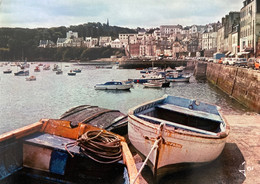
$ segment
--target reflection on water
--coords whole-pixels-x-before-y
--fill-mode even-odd
[[[1,88],[0,93],[0,133],[6,132],[35,122],[43,118],[59,118],[60,115],[70,108],[78,105],[87,104],[100,106],[106,108],[115,109],[125,113],[131,108],[141,103],[161,97],[166,94],[190,98],[219,105],[224,113],[240,114],[248,111],[242,106],[212,85],[210,85],[206,82],[197,82],[193,77],[190,83],[171,83],[171,87],[159,89],[145,88],[140,84],[136,84],[128,91],[98,90],[93,89],[96,83],[103,83],[110,80],[124,80],[140,76],[140,71],[136,70],[100,69],[90,66],[79,66],[83,71],[75,76],[68,76],[67,74],[71,69],[80,68],[71,64],[67,67],[62,67],[63,75],[57,75],[51,70],[44,71],[41,67],[41,72],[34,72],[35,64],[30,66],[30,75],[36,75],[37,81],[26,81],[25,77],[3,74],[3,70],[11,67],[4,66],[0,68],[0,84]],[[17,67],[12,67],[13,72],[17,71]],[[53,68],[53,62],[50,67]]]

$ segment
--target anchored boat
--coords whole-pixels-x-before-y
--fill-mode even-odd
[[[130,84],[125,83],[127,82],[121,81],[116,81],[112,80],[114,81],[109,81],[103,84],[96,84],[94,87],[95,89],[100,90],[128,90],[133,86]]]
[[[219,107],[205,103],[199,102],[195,100],[171,96],[167,95],[159,99],[142,104],[129,110],[128,117],[128,135],[132,144],[142,156],[147,157],[148,165],[152,168],[154,175],[160,177],[170,172],[182,169],[186,167],[203,165],[216,159],[221,153],[225,145],[226,140],[229,133],[229,128],[219,111]]]
[[[97,127],[92,126],[81,122],[76,125],[71,125],[71,121],[50,119],[43,119],[38,122],[16,130],[0,135],[0,183],[77,183],[133,183],[137,176],[137,172],[133,158],[131,153],[124,138],[118,135]],[[135,183],[138,183],[138,177]]]

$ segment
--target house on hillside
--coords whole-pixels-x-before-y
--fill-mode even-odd
[[[56,46],[55,43],[50,40],[40,40],[39,46],[37,47],[46,48],[52,48]]]

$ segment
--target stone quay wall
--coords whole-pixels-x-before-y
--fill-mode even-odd
[[[124,60],[119,62],[119,66],[120,68],[129,69],[143,68],[156,67],[165,68],[169,67],[173,68],[177,66],[187,66],[187,61],[185,60],[166,60],[168,59],[152,61],[151,60],[147,61],[148,60],[141,60],[137,59],[135,60]]]
[[[212,63],[207,63],[206,74],[207,80],[214,84],[223,91],[250,109],[259,113],[260,113],[260,71],[244,68],[224,65]]]

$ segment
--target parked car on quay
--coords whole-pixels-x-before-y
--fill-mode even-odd
[[[254,69],[255,68],[255,64],[256,58],[249,58],[247,63],[247,67],[250,68]]]
[[[230,65],[241,66],[247,66],[247,62],[246,58],[222,58],[219,63]]]
[[[247,66],[247,59],[245,58],[237,58],[234,64],[234,65],[239,66]]]

